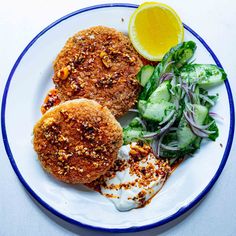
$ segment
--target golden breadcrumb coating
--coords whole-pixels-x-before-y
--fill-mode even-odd
[[[54,73],[53,80],[59,92],[60,100],[65,101],[82,97],[95,100],[102,105],[110,109],[113,115],[120,117],[130,109],[136,102],[141,87],[136,79],[136,76],[143,64],[138,54],[133,47],[128,37],[114,29],[101,26],[96,26],[79,32],[68,40],[54,62]]]
[[[105,173],[113,164],[117,157],[118,151],[122,144],[122,128],[108,109],[100,105],[96,101],[85,99],[77,99],[62,103],[48,110],[36,124],[33,131],[34,136],[33,140],[34,148],[38,155],[40,161],[45,170],[59,180],[69,183],[88,183],[96,179]]]

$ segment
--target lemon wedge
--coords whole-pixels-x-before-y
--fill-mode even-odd
[[[165,4],[157,2],[147,2],[140,5],[135,11],[132,15],[129,22],[129,28],[128,28],[130,40],[137,51],[145,58],[152,61],[160,61],[163,57],[166,52],[172,47],[183,41],[184,37],[184,30],[183,25],[180,18],[176,12],[169,6]]]

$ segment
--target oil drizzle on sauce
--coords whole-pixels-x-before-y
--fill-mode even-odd
[[[130,145],[130,150],[128,153],[129,159],[125,161],[118,158],[114,165],[105,175],[94,181],[92,183],[86,184],[86,186],[100,193],[113,201],[120,198],[119,194],[118,194],[120,190],[125,191],[125,190],[130,191],[134,187],[140,186],[140,190],[137,194],[137,196],[127,197],[127,200],[134,201],[136,206],[131,208],[138,208],[143,207],[149,203],[150,203],[152,198],[160,191],[165,182],[171,174],[180,164],[183,160],[183,158],[176,160],[172,166],[170,166],[168,160],[164,160],[159,158],[155,158],[149,145],[138,144],[136,145]],[[108,181],[115,177],[117,172],[121,172],[127,168],[129,168],[129,172],[134,175],[139,177],[137,179],[133,179],[130,181],[115,183],[114,185],[113,180],[110,182]],[[156,182],[155,190],[149,187],[150,183],[154,182],[155,180]],[[155,165],[159,165],[157,169],[154,169]],[[110,194],[113,193],[118,193],[116,194]],[[140,165],[141,161],[143,163]]]

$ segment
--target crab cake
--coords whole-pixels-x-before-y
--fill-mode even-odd
[[[117,157],[118,151],[122,144],[122,128],[108,109],[100,105],[96,101],[85,99],[77,99],[62,103],[48,110],[36,124],[33,131],[34,135],[33,142],[35,150],[44,169],[59,180],[69,183],[88,183],[96,179],[105,173],[113,164]]]
[[[110,109],[113,115],[120,117],[130,109],[135,104],[141,87],[139,83],[136,79],[136,76],[143,64],[138,54],[133,47],[128,37],[114,29],[101,26],[96,26],[79,32],[69,39],[62,50],[59,54],[54,62],[54,73],[53,80],[59,92],[60,98],[64,101],[82,97],[95,100],[102,105]]]

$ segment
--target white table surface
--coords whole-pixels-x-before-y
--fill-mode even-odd
[[[0,97],[2,97],[4,86],[10,71],[15,61],[23,49],[34,36],[46,26],[62,16],[73,11],[86,6],[109,2],[119,2],[140,3],[144,1],[96,0],[79,0],[75,1],[69,0],[58,0],[42,1],[23,0],[19,1],[7,0],[0,0]],[[59,236],[64,235],[82,235],[86,236],[107,235],[110,233],[97,232],[78,227],[65,222],[47,211],[36,203],[29,195],[19,181],[12,168],[6,154],[1,137],[0,147],[0,236],[55,235]],[[228,161],[219,179],[212,189],[199,205],[175,221],[158,228],[143,232],[136,233],[128,235],[225,235],[236,235],[236,160],[236,142],[234,141]],[[184,22],[196,31],[199,35],[203,37],[216,54],[227,72],[235,101],[236,85],[236,3],[234,0],[190,0],[186,1],[174,0],[163,0],[162,2],[169,4],[178,12]]]

